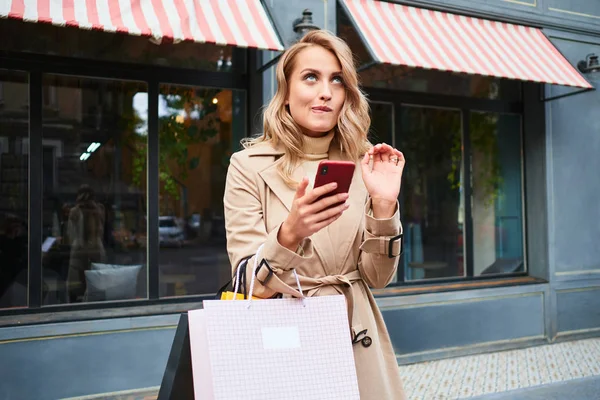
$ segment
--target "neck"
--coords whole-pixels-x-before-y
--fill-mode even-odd
[[[328,157],[329,147],[334,136],[334,131],[331,131],[319,137],[314,137],[305,135],[303,139],[303,150],[305,158],[310,159],[323,159]]]

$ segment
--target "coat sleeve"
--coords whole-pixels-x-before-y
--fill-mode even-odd
[[[390,258],[389,253],[389,246],[390,240],[402,233],[402,227],[399,215],[399,204],[396,205],[396,211],[391,218],[383,219],[376,219],[371,214],[371,200],[370,198],[365,206],[365,225],[363,235],[363,241],[360,247],[361,253],[359,259],[358,268],[363,278],[369,287],[379,289],[383,288],[389,284],[396,273],[401,251],[401,240],[393,241],[393,249],[392,253],[395,257]]]
[[[312,245],[309,238],[301,244],[302,256],[280,245],[277,239],[280,226],[267,233],[259,189],[258,174],[248,165],[243,165],[245,160],[249,163],[247,158],[240,157],[236,152],[231,159],[227,175],[224,197],[224,214],[227,238],[227,249],[232,268],[232,273],[235,274],[239,263],[246,257],[250,257],[246,271],[247,276],[246,281],[249,287],[255,259],[255,255],[259,247],[264,244],[258,261],[267,260],[275,275],[284,281],[300,263],[312,256]],[[260,284],[257,279],[254,288],[254,296],[265,298],[275,295],[275,291]],[[258,277],[262,279],[266,278],[266,273],[262,267]]]

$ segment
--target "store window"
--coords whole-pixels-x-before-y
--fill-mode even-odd
[[[404,152],[407,159],[402,188],[401,201],[405,246],[401,262],[405,281],[416,281],[425,279],[487,276],[525,272],[524,242],[521,116],[516,115],[401,105],[401,128],[396,134],[395,145]],[[468,142],[462,124],[463,112],[468,112]],[[468,182],[465,177],[465,156],[471,177]],[[473,256],[470,262],[467,256],[470,248]],[[467,227],[470,223],[472,228],[470,232]]]
[[[163,297],[209,294],[214,293],[230,278],[231,269],[227,253],[223,208],[223,201],[226,173],[230,157],[245,132],[242,102],[244,93],[239,91],[161,84],[159,91],[159,188],[159,241],[160,245],[159,268],[159,295]]]
[[[396,145],[406,155],[407,163],[403,177],[401,200],[405,247],[401,263],[406,281],[435,278],[462,277],[466,274],[464,251],[464,213],[462,209],[464,192],[464,175],[461,170],[463,159],[463,139],[461,125],[461,111],[429,107],[401,106],[401,129],[396,138]]]
[[[23,150],[23,145],[29,138],[29,77],[26,72],[0,70],[0,309],[6,308],[23,307],[28,306],[28,242],[29,220],[28,210],[29,164],[28,156]]]
[[[146,206],[147,202],[145,173],[147,140],[147,124],[134,106],[135,95],[148,92],[146,84],[138,82],[83,78],[57,75],[43,75],[43,250],[43,305],[72,303],[142,299],[147,298],[146,221]]]
[[[373,143],[384,143],[393,144],[395,128],[394,113],[394,103],[386,102],[370,101],[371,119],[371,125],[369,129],[369,140]]]
[[[523,234],[522,173],[521,150],[521,119],[519,115],[500,114],[496,113],[470,112],[470,120],[472,187],[472,200],[471,213],[473,228],[474,275],[511,273],[524,271]]]

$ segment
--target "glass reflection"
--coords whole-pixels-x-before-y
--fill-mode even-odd
[[[27,297],[28,279],[28,183],[28,157],[26,145],[29,135],[29,93],[28,74],[23,72],[0,70],[0,308],[26,307],[28,303]]]
[[[99,301],[126,300],[146,298],[146,194],[145,179],[136,179],[145,167],[146,145],[146,124],[134,108],[135,94],[148,92],[144,83],[82,78],[45,74],[43,82],[43,239],[43,305]]]
[[[483,275],[509,273],[524,271],[523,244],[521,137],[521,117],[516,115],[471,112],[470,127],[472,158],[472,206],[471,213],[473,224],[474,276]]]
[[[402,129],[396,145],[406,155],[407,163],[403,177],[402,200],[405,248],[402,263],[405,268],[405,280],[465,276],[463,242],[463,226],[464,220],[461,165],[463,157],[461,125],[461,112],[457,110],[417,107],[402,107],[401,118]]]
[[[227,90],[170,85],[160,85],[159,109],[160,167],[159,239],[160,245],[159,268],[160,296],[165,297],[215,293],[222,284],[228,280],[231,270],[226,250],[223,203],[226,173],[229,159],[240,138],[240,132],[244,132],[244,111],[242,106],[243,92]]]

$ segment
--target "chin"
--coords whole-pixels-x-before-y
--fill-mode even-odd
[[[315,125],[307,127],[309,131],[319,135],[323,135],[331,131],[335,126],[327,125],[315,124]]]

